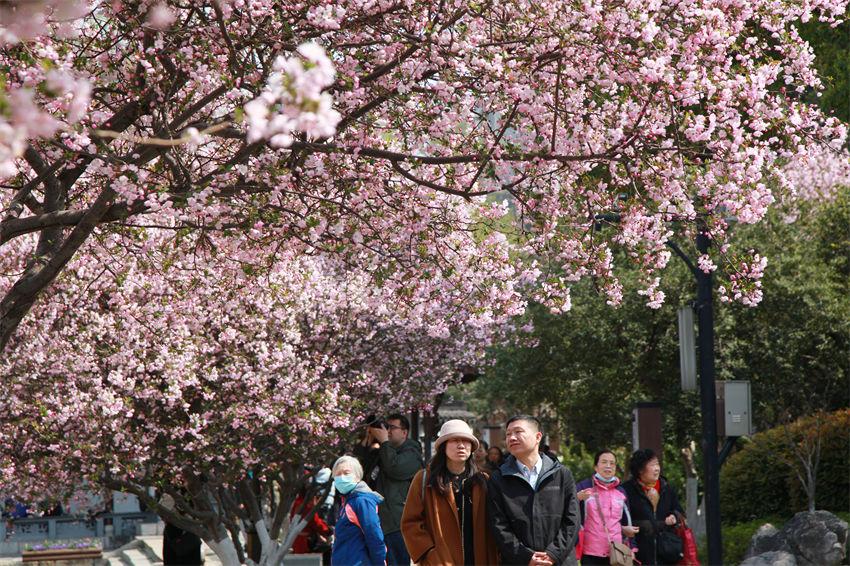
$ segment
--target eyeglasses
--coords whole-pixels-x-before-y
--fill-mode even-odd
[[[395,425],[390,424],[386,424],[386,429],[389,430],[387,431],[399,429],[397,430],[403,430],[403,427]]]

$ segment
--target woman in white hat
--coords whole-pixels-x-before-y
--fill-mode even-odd
[[[427,467],[416,474],[411,483],[402,518],[401,529],[409,553],[416,564],[437,566],[495,565],[499,562],[496,546],[489,529],[486,512],[487,475],[477,469],[472,456],[479,443],[468,424],[461,420],[448,420],[441,428],[435,444],[436,453]]]

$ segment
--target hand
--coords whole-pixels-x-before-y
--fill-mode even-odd
[[[677,521],[675,515],[671,514],[670,515],[666,517],[665,522],[667,525],[671,526],[675,525]]]
[[[577,493],[577,497],[579,501],[586,501],[592,494],[592,489],[588,488],[580,491]]]
[[[554,562],[549,555],[545,552],[535,552],[532,557],[531,561],[529,562],[529,566],[554,566]]]
[[[363,446],[369,446],[373,443],[373,439],[371,431],[371,428],[367,427],[365,435],[360,444]]]
[[[639,531],[639,527],[635,526],[623,526],[622,529],[623,535],[628,538],[634,537]]]
[[[374,440],[381,444],[382,444],[388,440],[388,431],[384,428],[370,428]]]

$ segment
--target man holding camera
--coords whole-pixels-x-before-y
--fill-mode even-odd
[[[375,420],[368,426],[366,435],[358,451],[358,456],[364,465],[364,479],[374,481],[373,489],[384,496],[385,500],[378,509],[387,549],[387,566],[410,566],[410,559],[400,529],[401,518],[410,483],[417,471],[423,467],[422,453],[420,444],[409,437],[410,421],[403,415],[395,413],[388,416],[385,421]],[[373,461],[375,465],[368,471],[369,466]],[[369,449],[375,445],[380,447]]]

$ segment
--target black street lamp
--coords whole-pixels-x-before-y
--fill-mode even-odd
[[[673,242],[668,240],[666,244],[687,266],[696,279],[697,287],[697,298],[694,306],[698,316],[698,352],[702,430],[703,478],[708,564],[712,566],[723,564],[720,512],[720,500],[718,443],[716,409],[713,301],[713,286],[712,275],[703,271]],[[700,221],[696,238],[696,247],[700,254],[707,254],[711,244],[705,225]],[[620,222],[620,215],[609,213],[596,215],[597,227],[603,222]]]
[[[706,530],[709,566],[723,564],[720,513],[720,500],[718,443],[716,413],[713,301],[713,288],[712,275],[698,268],[690,259],[675,243],[668,241],[668,245],[686,264],[696,279],[697,287],[697,299],[694,305],[698,315],[698,352],[702,431],[703,472]],[[700,254],[706,254],[710,246],[710,238],[704,233],[704,227],[700,226],[700,230],[696,238],[696,246]]]

